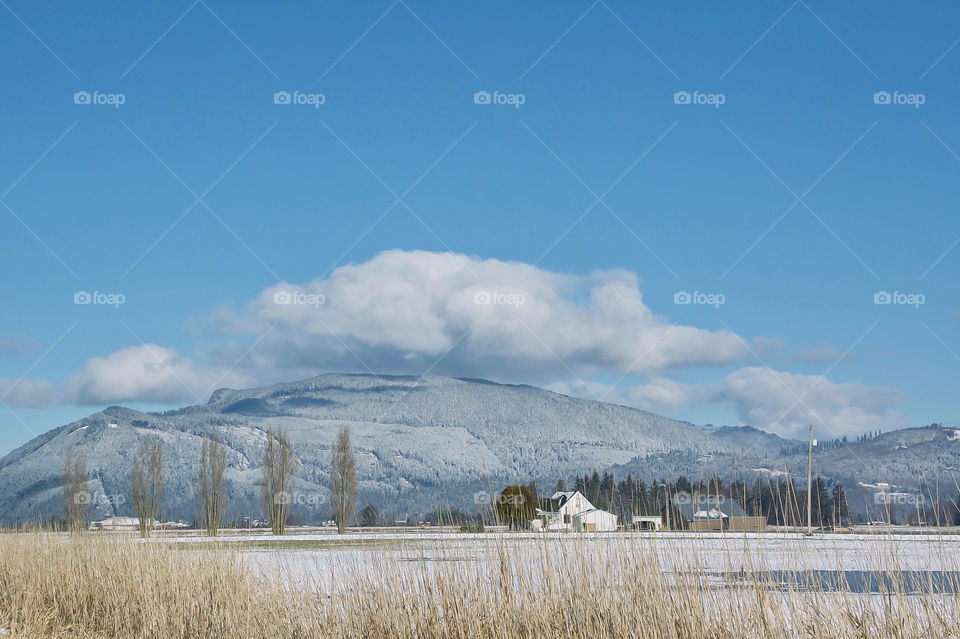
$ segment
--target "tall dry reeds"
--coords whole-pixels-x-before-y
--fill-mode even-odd
[[[666,542],[655,536],[611,539],[595,536],[523,539],[510,536],[447,539],[353,548],[347,551],[287,549],[249,551],[221,544],[171,544],[130,538],[31,534],[0,535],[0,628],[17,637],[253,637],[496,638],[565,637],[573,639],[616,637],[700,638],[887,637],[960,637],[960,605],[955,578],[912,593],[880,538],[875,559],[890,579],[879,593],[867,594],[836,591],[820,582],[772,577],[766,567],[787,563],[800,570],[843,562],[843,546],[802,557],[802,539],[784,544],[782,557],[760,557],[748,535],[709,539],[692,535]],[[950,547],[936,558],[939,568],[957,568]]]

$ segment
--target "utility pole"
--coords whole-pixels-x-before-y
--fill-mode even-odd
[[[937,523],[937,527],[941,528],[940,509],[940,459],[939,450],[936,453],[936,494],[935,515]]]
[[[669,486],[665,490],[666,496],[667,510],[668,528],[672,531],[672,512],[671,514],[672,509],[672,505],[669,492]]]
[[[813,446],[812,423],[809,427],[808,467],[808,483],[807,506],[807,535],[812,536],[812,468],[812,450]]]

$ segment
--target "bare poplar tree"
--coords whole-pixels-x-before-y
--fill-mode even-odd
[[[162,445],[159,438],[145,438],[141,443],[133,459],[131,471],[131,493],[132,501],[138,517],[141,537],[149,537],[153,530],[153,525],[158,513],[163,491],[161,474],[162,470]]]
[[[87,490],[87,482],[88,474],[85,456],[81,455],[74,457],[72,445],[67,451],[64,465],[63,480],[63,493],[66,524],[69,531],[75,534],[82,532],[86,528],[87,505],[89,501],[89,494]]]
[[[284,535],[287,518],[292,500],[291,488],[293,474],[296,464],[296,460],[289,442],[288,435],[284,429],[270,429],[267,434],[267,444],[265,449],[263,467],[263,484],[261,492],[261,499],[263,507],[270,519],[273,535]]]
[[[330,489],[331,503],[339,535],[344,533],[350,519],[356,511],[357,495],[356,465],[351,443],[349,427],[341,426],[332,450],[332,456],[330,476]]]
[[[202,517],[202,522],[209,536],[217,536],[222,520],[222,515],[226,500],[225,482],[226,454],[226,448],[219,440],[216,434],[204,438],[202,448],[201,468],[198,486],[198,495],[203,506]]]

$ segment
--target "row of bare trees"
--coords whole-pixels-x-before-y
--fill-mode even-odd
[[[264,456],[261,500],[264,511],[268,514],[273,534],[278,535],[284,534],[290,507],[294,501],[293,484],[293,475],[297,462],[285,430],[272,430],[268,432],[268,439]],[[356,461],[353,453],[349,428],[342,426],[332,447],[330,478],[330,498],[338,533],[343,534],[349,521],[356,511],[358,492],[356,474]]]
[[[162,476],[162,446],[159,438],[148,438],[143,440],[134,456],[131,467],[131,499],[138,519],[141,537],[148,537],[152,533],[162,498],[163,491]],[[67,530],[75,534],[82,532],[86,526],[87,511],[91,498],[88,488],[88,471],[85,455],[75,455],[71,446],[66,453],[62,478],[64,510]]]
[[[294,503],[293,478],[297,463],[287,432],[282,429],[269,429],[263,462],[263,479],[261,491],[261,502],[275,536],[284,534],[290,507]],[[163,495],[162,469],[163,453],[161,440],[155,436],[143,439],[134,456],[131,469],[131,500],[138,519],[141,537],[148,537],[152,534]],[[222,524],[226,500],[226,447],[215,434],[203,439],[197,491],[201,507],[200,521],[209,536],[216,536]],[[330,497],[338,532],[343,533],[357,506],[356,462],[352,449],[349,429],[345,425],[339,431],[332,450],[330,478]],[[63,477],[63,490],[67,527],[73,533],[84,531],[89,497],[87,490],[88,473],[85,456],[75,456],[71,447],[65,458]]]
[[[162,445],[159,438],[148,438],[143,440],[134,458],[131,470],[131,494],[134,508],[137,514],[141,536],[146,538],[151,535],[159,510],[163,494],[162,471]],[[225,471],[226,467],[226,448],[216,434],[204,437],[202,444],[200,469],[197,486],[201,509],[200,521],[209,536],[216,536],[221,525],[226,499]]]

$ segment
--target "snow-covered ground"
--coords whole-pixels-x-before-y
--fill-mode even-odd
[[[629,555],[644,561],[656,561],[663,574],[691,569],[715,576],[771,571],[862,571],[868,573],[891,571],[944,572],[953,575],[960,569],[960,534],[817,534],[810,538],[796,533],[639,533],[567,534],[505,533],[467,534],[429,531],[405,532],[355,532],[342,535],[324,531],[274,536],[264,533],[225,534],[216,540],[254,572],[275,577],[291,585],[298,584],[329,593],[339,573],[368,574],[373,578],[389,566],[434,570],[455,562],[462,573],[484,579],[501,556],[526,557],[539,568],[551,561],[561,562],[572,554],[586,553],[599,562],[614,566]],[[164,541],[210,549],[209,538],[193,535],[163,537]]]

